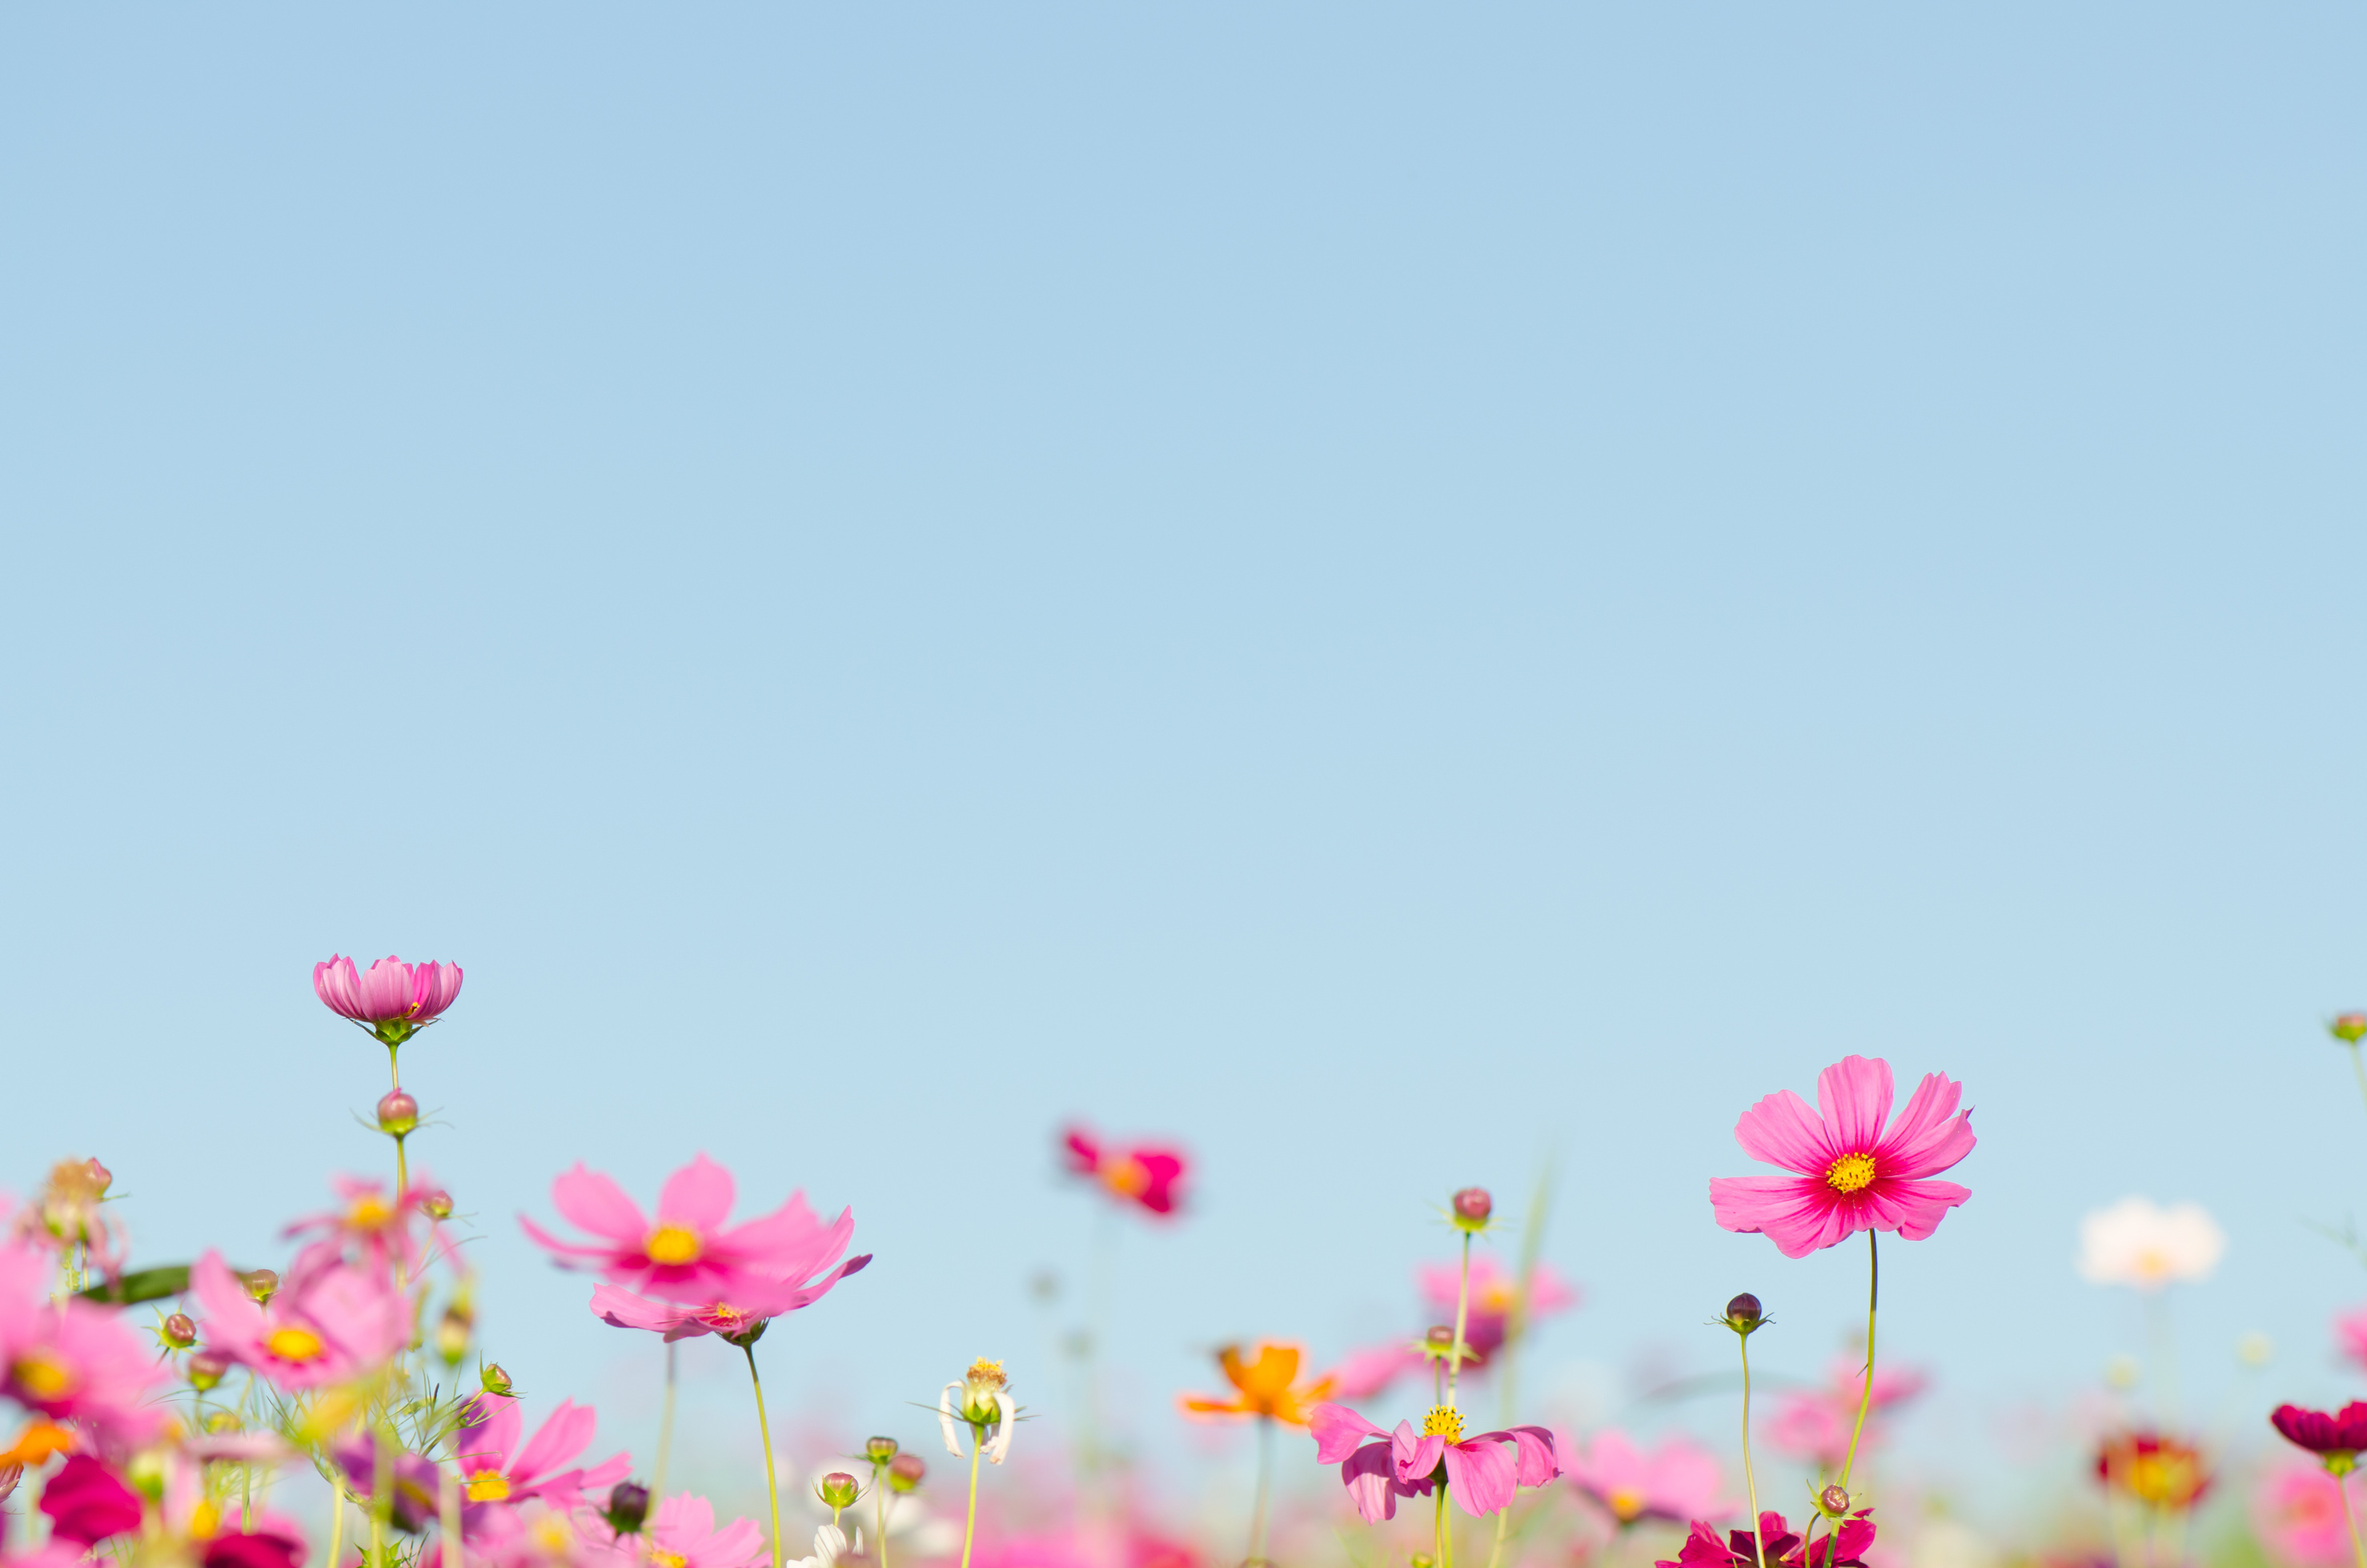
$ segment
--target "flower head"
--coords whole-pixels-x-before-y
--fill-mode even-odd
[[[1639,1449],[1625,1433],[1612,1427],[1599,1432],[1568,1459],[1567,1476],[1575,1489],[1607,1512],[1621,1528],[1646,1522],[1713,1518],[1732,1511],[1733,1504],[1718,1499],[1722,1471],[1714,1453],[1682,1433],[1668,1436],[1649,1451]]]
[[[112,1182],[112,1173],[96,1158],[64,1159],[54,1164],[39,1196],[17,1215],[14,1228],[17,1237],[62,1255],[81,1249],[91,1263],[110,1273],[123,1261],[123,1239],[120,1230],[108,1219],[102,1209]]]
[[[1126,1145],[1106,1144],[1082,1126],[1072,1126],[1063,1133],[1065,1162],[1070,1174],[1095,1179],[1116,1201],[1138,1206],[1147,1213],[1163,1218],[1174,1213],[1182,1196],[1178,1190],[1185,1178],[1188,1164],[1182,1151],[1172,1145],[1147,1144]]]
[[[2367,1450],[2367,1402],[2352,1401],[2332,1415],[2287,1404],[2276,1407],[2270,1418],[2275,1428],[2293,1444],[2318,1455],[2327,1469],[2342,1473],[2353,1468],[2357,1453]]]
[[[1818,1075],[1818,1114],[1788,1089],[1766,1097],[1744,1113],[1736,1127],[1736,1139],[1751,1156],[1798,1172],[1795,1177],[1713,1179],[1710,1190],[1718,1224],[1732,1231],[1766,1234],[1787,1257],[1802,1257],[1867,1229],[1893,1231],[1907,1240],[1931,1235],[1948,1210],[1969,1200],[1969,1189],[1928,1179],[1958,1164],[1976,1146],[1967,1111],[1957,1112],[1962,1086],[1938,1073],[1925,1076],[1901,1114],[1884,1130],[1893,1101],[1893,1077],[1887,1061],[1851,1055]]]
[[[205,1314],[204,1334],[208,1350],[251,1368],[283,1389],[310,1389],[349,1381],[390,1359],[409,1339],[408,1304],[384,1277],[333,1258],[319,1258],[292,1270],[289,1284],[272,1295],[268,1305],[257,1303],[214,1251],[208,1251],[191,1269],[190,1290]]]
[[[2174,1511],[2191,1507],[2206,1492],[2212,1480],[2201,1451],[2189,1443],[2152,1432],[2137,1431],[2112,1435],[2101,1445],[2095,1465],[2097,1477],[2107,1487],[2157,1508]]]
[[[121,1312],[75,1296],[52,1306],[42,1290],[49,1269],[43,1256],[28,1247],[0,1247],[0,1389],[26,1407],[51,1420],[73,1420],[115,1441],[141,1441],[154,1431],[162,1416],[146,1403],[150,1393],[170,1380],[149,1346],[126,1322]]]
[[[539,1496],[558,1507],[572,1508],[583,1503],[585,1494],[602,1491],[624,1480],[630,1471],[629,1456],[621,1452],[593,1467],[571,1466],[593,1440],[596,1426],[595,1409],[563,1401],[528,1439],[524,1438],[519,1404],[515,1398],[480,1393],[464,1408],[455,1449],[468,1505],[515,1503]]]
[[[1228,1345],[1217,1352],[1218,1366],[1236,1392],[1232,1398],[1187,1394],[1179,1397],[1180,1407],[1187,1414],[1217,1416],[1262,1416],[1306,1427],[1312,1405],[1328,1397],[1331,1381],[1325,1378],[1296,1387],[1305,1348],[1296,1343],[1260,1341],[1251,1348],[1254,1353],[1246,1357],[1240,1345]]]
[[[1465,1346],[1471,1354],[1465,1365],[1483,1368],[1512,1332],[1516,1312],[1528,1323],[1572,1309],[1583,1300],[1580,1292],[1546,1263],[1537,1262],[1530,1278],[1526,1302],[1523,1303],[1520,1278],[1491,1257],[1482,1253],[1471,1258]],[[1421,1265],[1416,1276],[1426,1304],[1451,1320],[1462,1288],[1462,1265],[1455,1262]]]
[[[754,1521],[741,1517],[720,1530],[715,1528],[713,1507],[706,1497],[676,1494],[664,1497],[646,1529],[648,1568],[750,1568],[768,1554],[761,1528]]]
[[[579,1165],[552,1182],[552,1202],[563,1218],[599,1240],[588,1246],[561,1241],[521,1215],[525,1232],[565,1267],[587,1269],[640,1293],[672,1302],[703,1303],[730,1299],[756,1280],[805,1282],[843,1253],[853,1233],[851,1208],[825,1227],[798,1192],[773,1213],[727,1228],[736,1188],[729,1171],[702,1154],[670,1177],[661,1190],[654,1222],[609,1178]],[[819,1290],[861,1265],[850,1264]]]
[[[1319,1463],[1340,1463],[1342,1479],[1362,1517],[1373,1524],[1393,1517],[1398,1498],[1429,1495],[1433,1484],[1444,1479],[1453,1498],[1467,1513],[1478,1517],[1511,1505],[1519,1485],[1542,1486],[1563,1472],[1552,1434],[1541,1427],[1523,1427],[1463,1437],[1460,1413],[1444,1405],[1428,1411],[1420,1434],[1405,1420],[1389,1433],[1344,1405],[1325,1403],[1309,1416]]]
[[[317,998],[331,1010],[366,1028],[389,1045],[395,1045],[435,1021],[456,1000],[464,977],[459,964],[430,962],[408,965],[393,955],[373,963],[366,974],[358,974],[352,959],[334,954],[332,959],[316,964],[312,978]]]
[[[283,1238],[311,1236],[330,1243],[326,1256],[346,1256],[385,1272],[399,1261],[408,1269],[418,1263],[421,1245],[413,1233],[413,1220],[425,1213],[427,1198],[438,1190],[421,1173],[399,1194],[391,1194],[384,1181],[344,1175],[332,1179],[339,1201],[335,1208],[292,1221],[282,1232]]]
[[[1677,1560],[1657,1563],[1655,1568],[1755,1568],[1762,1548],[1766,1562],[1788,1568],[1863,1568],[1863,1554],[1874,1542],[1875,1529],[1864,1509],[1839,1522],[1834,1530],[1807,1547],[1779,1513],[1761,1512],[1756,1535],[1749,1527],[1733,1530],[1722,1540],[1706,1522],[1694,1520]]]
[[[1008,1392],[1008,1380],[1001,1362],[981,1358],[974,1361],[960,1382],[947,1383],[942,1391],[938,1407],[943,1439],[948,1450],[957,1458],[965,1456],[957,1435],[966,1424],[988,1461],[1000,1465],[1003,1461],[1016,1427],[1018,1407]]]
[[[2298,1462],[2298,1459],[2272,1464],[2262,1475],[2252,1498],[2251,1516],[2255,1532],[2275,1559],[2305,1568],[2349,1568],[2354,1560],[2344,1509],[2342,1489],[2350,1489],[2352,1505],[2367,1512],[2367,1482],[2354,1475],[2333,1476],[2319,1465]]]
[[[734,1344],[753,1343],[772,1319],[810,1305],[829,1292],[841,1280],[863,1269],[872,1258],[868,1254],[849,1258],[818,1278],[807,1280],[744,1277],[725,1295],[694,1304],[655,1301],[610,1283],[595,1286],[590,1302],[592,1311],[610,1325],[659,1332],[668,1343],[711,1333]]]
[[[45,1484],[40,1505],[41,1511],[50,1517],[54,1536],[86,1546],[139,1529],[143,1515],[140,1496],[120,1476],[99,1461],[85,1453],[68,1456],[62,1469]]]
[[[2205,1210],[2191,1202],[2164,1208],[2142,1197],[2133,1196],[2086,1215],[2081,1222],[2078,1269],[2083,1278],[2096,1283],[2122,1285],[2150,1292],[2174,1282],[2198,1282],[2209,1277],[2225,1253],[2227,1238]]]

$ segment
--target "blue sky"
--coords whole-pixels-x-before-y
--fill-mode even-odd
[[[1295,1334],[1327,1354],[1413,1320],[1410,1267],[1444,1249],[1433,1209],[1468,1181],[1519,1194],[1550,1150],[1560,1176],[1548,1255],[1591,1298],[1540,1341],[1541,1386],[1616,1388],[1622,1365],[1722,1366],[1708,1312],[1750,1287],[1785,1322],[1769,1361],[1811,1372],[1840,1342],[1863,1288],[1856,1252],[1791,1263],[1709,1223],[1705,1180],[1749,1168],[1728,1134],[1743,1106],[1853,1050],[1963,1077],[1976,1110],[1975,1201],[1886,1270],[1885,1342],[1936,1366],[1956,1417],[2091,1386],[2136,1319],[2070,1272],[2078,1213],[2132,1191],[2209,1204],[2234,1237],[2224,1273],[2179,1309],[2196,1368],[2255,1326],[2282,1347],[2255,1402],[2341,1390],[2323,1324],[2367,1279],[2316,1234],[2357,1204],[2361,1107],[2319,1020],[2367,996],[2361,901],[2361,18],[2347,7],[508,7],[15,9],[0,21],[0,514],[7,517],[4,964],[12,1185],[94,1150],[121,1174],[143,1253],[267,1252],[273,1227],[380,1150],[350,1119],[379,1091],[373,1050],[311,999],[309,965],[333,952],[459,960],[468,988],[406,1073],[442,1121],[415,1147],[484,1231],[488,1342],[534,1393],[587,1391],[641,1444],[651,1349],[594,1323],[512,1224],[578,1157],[643,1190],[703,1148],[762,1197],[853,1204],[875,1268],[764,1344],[786,1403],[859,1438],[982,1353],[1006,1353],[1025,1393],[1058,1385],[1025,1279],[1083,1267],[1089,1205],[1049,1174],[1063,1116],[1184,1138],[1204,1168],[1195,1213],[1171,1235],[1125,1237],[1115,1337],[1145,1444],[1173,1440],[1165,1402],[1229,1337]],[[699,1372],[721,1446],[742,1418],[726,1369]]]

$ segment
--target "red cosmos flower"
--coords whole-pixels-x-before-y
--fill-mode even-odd
[[[2105,1485],[2159,1509],[2181,1510],[2194,1506],[2209,1489],[2212,1478],[2200,1450],[2188,1443],[2149,1432],[2130,1432],[2109,1437],[2101,1447],[2096,1463],[2096,1475]],[[2358,1407],[2367,1414],[2367,1404]]]
[[[53,1536],[86,1546],[139,1528],[142,1515],[141,1498],[122,1479],[99,1461],[85,1454],[74,1454],[44,1487],[39,1507],[51,1517]]]
[[[1177,1190],[1185,1179],[1188,1165],[1182,1151],[1171,1145],[1146,1144],[1125,1146],[1103,1144],[1089,1129],[1075,1124],[1064,1131],[1064,1156],[1070,1173],[1096,1180],[1117,1200],[1133,1202],[1156,1216],[1172,1216],[1182,1196]]]
[[[1758,1536],[1747,1528],[1734,1529],[1722,1543],[1707,1522],[1694,1521],[1676,1560],[1658,1562],[1654,1568],[1756,1568],[1762,1545],[1766,1563],[1785,1568],[1863,1568],[1863,1552],[1873,1544],[1876,1528],[1865,1516],[1871,1510],[1862,1510],[1839,1523],[1836,1533],[1826,1534],[1806,1549],[1781,1515],[1772,1511],[1761,1512]]]
[[[2339,1475],[2353,1467],[2356,1454],[2367,1448],[2367,1402],[2352,1401],[2332,1415],[2287,1404],[2271,1412],[2271,1420],[2275,1428],[2291,1442],[2320,1456],[2327,1468]]]

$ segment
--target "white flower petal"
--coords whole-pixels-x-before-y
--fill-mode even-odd
[[[957,1427],[952,1404],[952,1396],[964,1386],[957,1382],[948,1382],[941,1393],[938,1408],[943,1439],[949,1452],[957,1458],[966,1457],[957,1435]]]
[[[1015,1429],[1017,1416],[1015,1404],[1007,1393],[997,1391],[994,1395],[999,1413],[996,1434],[987,1447],[986,1455],[991,1463],[1002,1464]]]

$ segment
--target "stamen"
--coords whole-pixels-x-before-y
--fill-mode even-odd
[[[1839,1193],[1847,1194],[1862,1190],[1873,1182],[1876,1175],[1874,1160],[1870,1154],[1853,1153],[1840,1156],[1832,1162],[1826,1175],[1827,1184]]]

